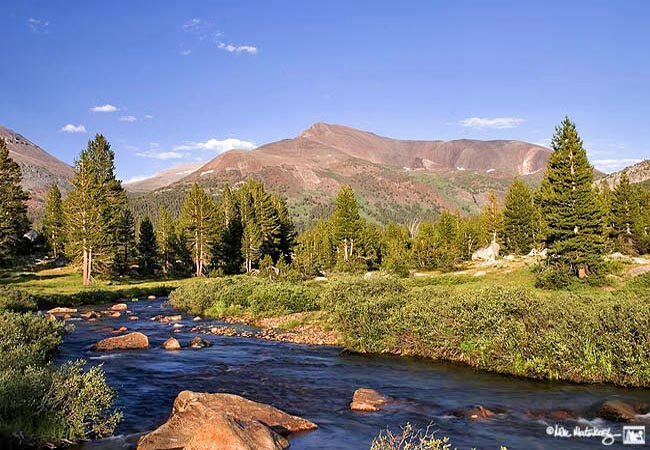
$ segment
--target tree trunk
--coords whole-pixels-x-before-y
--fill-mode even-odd
[[[82,274],[83,285],[88,285],[88,253],[86,248],[84,246],[83,251]]]

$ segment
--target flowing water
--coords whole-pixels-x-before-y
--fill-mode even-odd
[[[172,327],[149,319],[157,314],[172,315],[178,312],[165,304],[166,298],[129,303],[129,309],[141,319],[131,322],[125,314],[116,319],[103,318],[93,322],[74,320],[75,328],[65,339],[60,348],[59,361],[83,358],[90,364],[102,363],[109,384],[118,390],[117,406],[125,416],[114,438],[84,445],[83,450],[133,448],[139,435],[158,426],[168,418],[175,397],[180,390],[233,393],[274,406],[317,423],[319,429],[290,438],[293,450],[322,449],[368,449],[373,438],[379,431],[388,427],[395,431],[407,421],[424,428],[431,423],[439,434],[449,436],[458,449],[499,449],[501,444],[511,449],[538,449],[561,448],[573,449],[624,448],[621,436],[610,447],[603,446],[600,438],[564,438],[547,436],[547,427],[557,423],[572,431],[575,426],[610,427],[613,434],[622,433],[622,425],[593,418],[588,412],[591,406],[600,401],[616,398],[635,403],[650,403],[650,390],[617,388],[610,386],[533,381],[487,373],[449,363],[385,356],[367,356],[348,354],[339,348],[311,346],[236,337],[203,336],[214,344],[209,348],[168,351],[160,349],[161,343],[173,334],[184,346],[193,337],[191,316],[183,315],[184,331],[175,333]],[[93,352],[89,346],[100,339],[116,334],[100,330],[106,327],[118,328],[122,325],[149,336],[150,349],[138,351]],[[351,412],[348,406],[354,392],[358,387],[371,387],[400,400],[390,411],[374,413]],[[452,417],[449,411],[478,404],[505,411],[487,420],[474,422],[468,419]],[[590,418],[558,422],[531,418],[524,411],[568,409]],[[106,309],[104,304],[93,309]]]

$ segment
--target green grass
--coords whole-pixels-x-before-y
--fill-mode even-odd
[[[90,286],[83,286],[80,272],[76,271],[71,268],[66,268],[44,270],[36,272],[4,272],[0,274],[0,285],[10,285],[27,292],[33,296],[38,304],[39,308],[46,308],[63,305],[70,306],[85,304],[112,302],[122,298],[144,297],[149,295],[164,296],[188,281],[183,279],[129,280],[121,282],[98,280]]]

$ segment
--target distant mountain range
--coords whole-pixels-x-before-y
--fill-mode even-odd
[[[178,191],[186,189],[192,183],[197,182],[216,192],[226,183],[233,185],[251,178],[263,181],[269,189],[284,196],[299,222],[312,220],[326,213],[331,206],[333,197],[341,184],[351,184],[357,194],[364,213],[380,222],[392,220],[404,221],[411,217],[435,215],[442,209],[474,211],[487,200],[490,190],[502,196],[515,174],[536,185],[542,177],[551,150],[534,144],[520,141],[486,141],[472,140],[430,141],[397,140],[339,125],[316,123],[297,137],[267,144],[253,150],[232,150],[219,155],[182,179],[168,178],[169,183],[144,197],[141,201],[165,204],[164,196],[178,198]],[[134,191],[144,192],[141,182],[125,186]],[[157,175],[157,185],[163,184],[162,177]]]
[[[30,215],[34,217],[38,215],[43,206],[45,198],[52,184],[56,183],[65,194],[71,187],[70,181],[73,175],[72,167],[48,153],[37,145],[27,139],[23,136],[10,129],[0,126],[0,137],[6,141],[10,157],[19,164],[23,175],[22,186],[29,193],[30,197],[28,204],[30,211]]]
[[[506,140],[487,141],[473,140],[429,141],[398,140],[339,125],[316,123],[298,136],[264,145],[254,150],[233,150],[223,153],[206,163],[190,163],[164,170],[149,178],[124,184],[129,193],[135,209],[143,214],[155,215],[159,206],[165,204],[175,211],[179,209],[185,192],[195,181],[217,195],[226,182],[234,186],[248,179],[262,180],[268,189],[283,195],[300,226],[329,213],[336,192],[341,184],[351,184],[356,191],[363,213],[383,224],[391,220],[403,222],[415,217],[435,216],[442,208],[467,213],[477,211],[487,200],[490,190],[502,199],[515,174],[534,187],[539,184],[552,150],[531,143]],[[54,181],[65,194],[69,189],[74,169],[17,133],[0,125],[0,136],[7,141],[11,157],[18,162],[23,172],[23,186],[30,194],[30,211],[33,217],[38,217],[48,190]],[[632,181],[650,186],[650,159],[624,169]],[[620,172],[603,177],[611,185],[619,179]]]
[[[614,188],[618,183],[622,174],[625,173],[632,184],[641,184],[649,188],[650,188],[650,159],[648,159],[627,167],[617,172],[608,175],[602,178],[599,182],[605,182],[609,184],[610,188]]]

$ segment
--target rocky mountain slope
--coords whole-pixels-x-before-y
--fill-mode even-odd
[[[599,181],[599,183],[605,182],[609,184],[610,188],[614,188],[618,183],[622,174],[626,173],[632,184],[642,184],[650,187],[650,159],[648,159],[627,167],[619,171],[606,176]]]
[[[23,176],[22,186],[30,194],[29,206],[31,215],[37,215],[42,208],[46,195],[52,184],[56,183],[64,193],[71,188],[70,181],[73,175],[72,167],[48,153],[38,146],[13,130],[0,126],[0,138],[5,139],[11,158],[18,163],[21,168]]]
[[[142,201],[163,202],[166,195],[178,198],[178,191],[186,189],[192,183],[197,182],[217,192],[226,183],[235,184],[253,178],[263,181],[269,189],[278,192],[288,199],[288,204],[300,223],[308,222],[326,213],[331,206],[334,195],[342,183],[351,184],[357,193],[362,209],[366,215],[384,223],[391,220],[404,221],[415,216],[423,217],[436,215],[443,208],[465,212],[474,211],[487,200],[490,190],[503,196],[514,175],[518,175],[535,185],[541,178],[551,151],[541,146],[519,141],[480,141],[476,140],[424,141],[398,140],[343,126],[317,123],[295,138],[271,143],[250,151],[232,150],[221,154],[175,184],[146,196]]]
[[[135,193],[148,192],[168,186],[182,179],[202,167],[204,163],[201,162],[197,163],[190,163],[184,164],[168,169],[159,172],[151,177],[141,180],[123,183],[124,188],[129,192]]]

